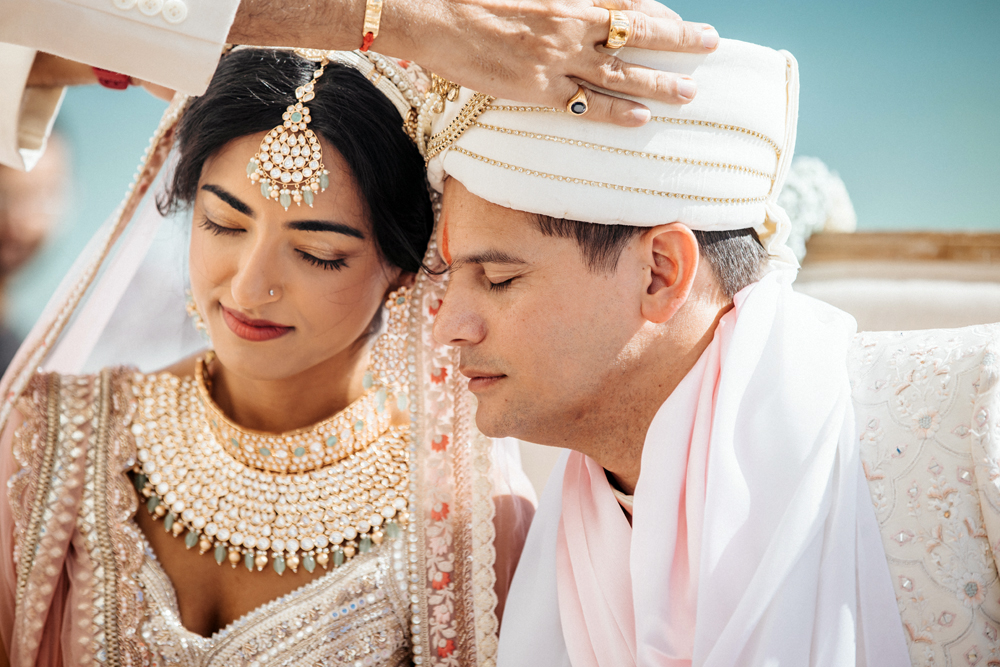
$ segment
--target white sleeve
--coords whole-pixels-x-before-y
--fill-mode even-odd
[[[35,55],[34,49],[8,44],[0,43],[0,164],[19,169],[30,170],[41,156],[63,97],[64,88],[25,88]]]
[[[150,81],[192,95],[202,94],[213,76],[240,0],[0,0],[0,42],[19,44],[69,59]]]

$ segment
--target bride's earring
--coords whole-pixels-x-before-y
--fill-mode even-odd
[[[207,327],[198,309],[192,293],[190,289],[185,291],[186,297],[186,312],[194,325],[206,342],[211,342]]]
[[[364,383],[366,391],[377,383],[381,383],[389,395],[395,396],[398,409],[406,410],[408,406],[408,378],[406,358],[408,340],[409,306],[412,290],[408,287],[402,287],[390,293],[385,303],[387,314],[386,330],[377,340],[372,350],[370,371],[365,374]]]

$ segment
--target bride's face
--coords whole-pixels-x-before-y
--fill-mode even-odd
[[[330,174],[329,189],[316,195],[314,207],[292,205],[286,212],[280,204],[262,197],[259,186],[247,178],[246,167],[265,134],[260,132],[230,142],[204,163],[193,209],[190,267],[193,296],[206,323],[218,358],[227,369],[254,379],[273,380],[289,378],[319,365],[355,362],[360,341],[384,298],[400,277],[400,270],[387,264],[377,249],[361,197],[345,161],[331,145],[323,141],[324,162]]]

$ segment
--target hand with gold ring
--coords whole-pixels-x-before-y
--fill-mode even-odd
[[[635,127],[651,120],[650,111],[643,105],[616,95],[683,105],[695,98],[696,84],[690,77],[631,64],[615,55],[622,44],[641,49],[705,54],[715,50],[720,36],[710,25],[682,21],[676,13],[654,0],[388,0],[383,4],[378,37],[373,48],[382,54],[413,61],[446,79],[498,98],[565,109],[569,100],[578,94],[581,81],[588,86],[584,94],[587,119]],[[346,21],[343,16],[361,16],[369,0],[241,0],[228,42],[279,46],[290,45],[330,49],[357,49],[361,27],[360,20]]]

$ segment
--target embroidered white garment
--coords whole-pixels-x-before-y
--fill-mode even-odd
[[[736,297],[738,316],[720,324],[721,368],[712,412],[698,570],[697,611],[690,664],[701,667],[785,665],[894,667],[911,664],[873,509],[864,484],[845,359],[855,326],[852,318],[830,306],[792,292],[789,272],[775,271]],[[669,619],[670,565],[664,562],[673,551],[681,475],[670,474],[678,446],[686,450],[691,433],[677,424],[691,423],[692,393],[701,386],[689,376],[663,405],[649,428],[635,497],[629,562],[635,623],[635,663],[624,645],[614,664],[660,665],[670,650],[664,643]],[[508,599],[499,652],[499,667],[541,663],[536,656],[544,656],[547,664],[570,664],[560,617],[556,578],[556,540],[563,490],[547,489],[539,507]],[[549,485],[562,487],[563,464],[554,473]]]

